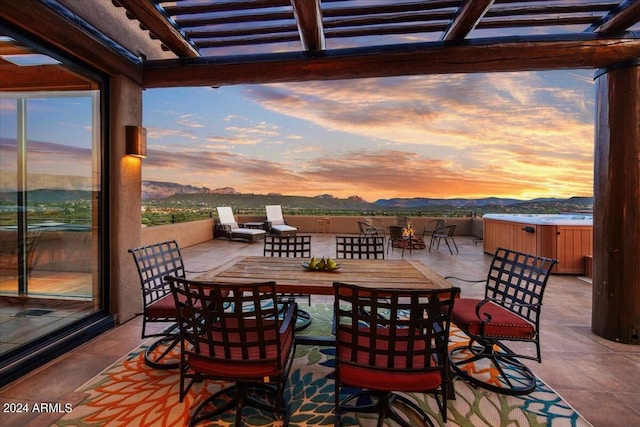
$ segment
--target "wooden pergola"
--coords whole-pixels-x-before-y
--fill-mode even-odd
[[[141,177],[120,164],[125,124],[141,123],[141,90],[148,88],[188,86],[207,86],[416,75],[574,69],[596,69],[596,101],[594,213],[594,265],[592,330],[599,336],[625,343],[640,343],[640,0],[557,0],[535,1],[495,0],[201,0],[125,0],[76,2],[69,0],[0,0],[0,21],[12,31],[25,34],[110,76],[111,118],[112,210],[113,218],[128,218],[125,224],[111,226],[113,276],[118,300],[124,301],[132,292],[119,287],[129,273],[123,248],[135,246],[135,208],[118,207],[117,198],[140,198],[127,189]],[[0,61],[0,89],[28,90],[39,77],[23,75],[8,79],[8,65]],[[59,86],[70,85],[69,77],[58,71]],[[125,313],[124,303],[116,302],[117,311]]]

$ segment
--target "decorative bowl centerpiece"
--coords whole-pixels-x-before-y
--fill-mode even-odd
[[[319,260],[316,259],[316,257],[312,257],[308,262],[303,262],[302,265],[305,269],[316,271],[326,271],[330,272],[339,269],[341,265],[330,258],[325,258],[323,257]]]

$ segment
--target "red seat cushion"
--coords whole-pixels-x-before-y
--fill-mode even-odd
[[[170,292],[169,294],[157,300],[149,305],[145,309],[145,313],[147,317],[156,318],[177,318],[177,311],[173,296]]]
[[[482,314],[486,312],[490,314],[492,318],[491,322],[485,324],[484,336],[495,338],[507,338],[526,339],[535,337],[535,329],[533,325],[521,317],[510,311],[494,303],[490,302],[482,307],[480,313]],[[468,335],[480,335],[481,322],[476,315],[476,305],[482,301],[479,299],[460,298],[456,300],[453,310],[452,317],[452,322]]]
[[[349,346],[344,344],[340,346],[338,354],[339,375],[342,383],[355,387],[379,390],[414,392],[426,391],[438,388],[442,382],[440,371],[432,367],[438,365],[432,362],[430,370],[425,371],[424,353],[425,341],[416,340],[416,354],[412,360],[413,364],[411,369],[407,369],[408,363],[408,358],[400,354],[394,357],[394,368],[388,368],[388,358],[386,354],[377,354],[374,366],[367,366],[370,352],[364,349],[372,348],[383,349],[388,348],[389,341],[383,338],[371,344],[368,336],[359,335],[358,344],[364,348],[358,351],[356,362],[351,363],[352,350]],[[338,339],[344,342],[351,342],[351,336],[350,327],[339,330]],[[406,346],[406,341],[399,340],[394,342],[395,349],[402,351]],[[385,332],[386,328],[379,328],[379,332]],[[369,328],[360,328],[361,332]]]
[[[220,344],[211,348],[201,345],[201,350],[199,354],[189,353],[188,361],[190,368],[197,372],[222,378],[261,378],[279,374],[282,367],[277,364],[277,347],[272,344],[266,350],[266,358],[260,358],[258,346],[249,348],[249,358],[243,360],[241,350],[236,347],[232,348],[230,358],[225,358],[224,347]],[[294,339],[293,324],[280,336],[282,361],[284,362],[291,349]],[[265,338],[272,341],[275,337],[275,331],[271,328]],[[253,332],[248,335],[247,342],[255,341],[257,334]],[[240,342],[240,335],[230,336],[231,340],[236,343]],[[245,326],[252,327],[256,325],[255,321],[248,321]],[[220,335],[216,332],[214,339],[220,339]],[[216,358],[210,357],[215,352]]]
[[[170,318],[177,319],[177,310],[174,299],[173,295],[170,293],[163,297],[162,297],[149,305],[145,308],[145,313],[147,317],[152,318]],[[178,295],[179,300],[183,302],[186,301],[186,296],[182,294]],[[199,306],[198,302],[195,306]]]

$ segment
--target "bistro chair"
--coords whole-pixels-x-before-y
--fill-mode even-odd
[[[457,224],[451,224],[446,226],[439,230],[434,231],[432,235],[429,247],[429,252],[432,246],[436,245],[436,250],[438,250],[441,241],[444,240],[452,256],[453,252],[451,246],[448,241],[452,242],[455,248],[457,253],[459,253],[454,237],[455,227],[456,229]]]
[[[473,384],[495,392],[513,395],[523,395],[535,390],[536,378],[532,371],[518,359],[523,358],[541,362],[540,341],[540,316],[544,291],[552,268],[556,260],[498,248],[495,253],[487,275],[484,299],[459,298],[453,311],[452,321],[470,338],[468,345],[458,346],[450,351],[451,366],[458,375]],[[536,354],[532,355],[530,351],[515,352],[506,344],[511,341],[515,342],[535,344]],[[482,282],[449,276],[444,278],[473,282]]]
[[[442,219],[435,219],[427,222],[424,227],[422,235],[423,241],[427,237],[431,238],[435,232],[441,231],[446,225],[446,221]]]
[[[173,369],[179,366],[178,360],[164,359],[178,343],[179,336],[176,330],[177,316],[177,310],[169,287],[164,280],[165,276],[170,275],[181,278],[185,278],[185,270],[180,250],[176,241],[172,240],[131,249],[128,250],[132,254],[139,275],[143,301],[143,309],[142,338],[160,337],[146,349],[144,359],[148,366],[159,369]],[[147,326],[151,323],[168,323],[173,325],[158,333],[147,333]]]
[[[219,226],[225,236],[231,240],[240,239],[252,242],[264,237],[267,231],[258,229],[250,229],[238,224],[232,211],[231,207],[217,207]]]
[[[400,216],[396,217],[395,225],[398,226],[405,228],[407,228],[411,226],[411,221],[409,217],[405,216]]]
[[[335,397],[337,424],[341,413],[353,411],[378,414],[378,426],[382,426],[387,417],[403,426],[413,427],[415,417],[410,418],[398,409],[415,413],[423,420],[425,425],[435,426],[429,416],[411,399],[402,393],[434,393],[444,423],[447,418],[447,397],[453,394],[447,351],[452,311],[456,297],[460,292],[459,288],[433,290],[423,289],[378,289],[334,282],[336,333]]]
[[[275,282],[244,284],[212,283],[199,282],[168,276],[167,280],[171,288],[178,311],[181,348],[180,369],[180,403],[184,400],[186,394],[194,382],[199,382],[208,379],[235,383],[215,393],[202,402],[191,416],[189,425],[192,426],[204,420],[214,420],[235,407],[235,426],[243,426],[243,408],[247,406],[273,413],[288,426],[289,412],[284,392],[295,351],[295,336],[296,306],[295,301],[288,306],[284,318],[278,317],[276,286]]]
[[[268,231],[273,234],[287,236],[294,235],[298,232],[298,228],[288,225],[285,221],[283,217],[282,210],[280,205],[269,205],[265,206],[267,219],[266,223]]]
[[[412,249],[411,235],[405,232],[406,228],[401,226],[395,225],[391,225],[388,227],[389,231],[389,239],[387,245],[387,254],[390,248],[402,248],[402,253],[401,255],[403,258],[405,249],[408,247],[411,255]]]
[[[365,237],[355,236],[336,236],[336,258],[341,259],[384,259],[385,255],[385,249],[384,237],[380,236],[369,236]]]
[[[263,255],[271,257],[290,257],[309,258],[311,255],[311,235],[286,236],[272,235],[267,235],[264,240],[264,246]],[[298,307],[296,330],[299,331],[304,329],[311,324],[312,318],[308,312]],[[279,293],[279,298],[282,308],[283,297],[286,297],[289,303],[296,297],[306,297],[308,305],[310,305],[310,294]]]
[[[371,236],[377,236],[378,234],[378,230],[372,224],[367,221],[357,221],[358,226],[359,230],[359,237],[361,238],[365,238]]]
[[[386,227],[384,223],[384,222],[377,218],[373,217],[365,217],[364,220],[366,222],[372,227],[376,229],[377,233],[377,235],[382,235],[385,239],[386,240]]]

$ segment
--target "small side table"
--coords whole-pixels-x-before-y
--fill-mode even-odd
[[[244,222],[244,227],[250,229],[261,229],[261,230],[265,228],[264,225],[266,224],[263,222],[246,222],[245,224]]]

